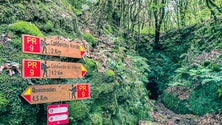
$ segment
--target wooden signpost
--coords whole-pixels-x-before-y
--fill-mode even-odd
[[[80,63],[61,62],[55,61],[37,60],[30,60],[24,59],[23,62],[23,72],[22,74],[23,78],[81,78],[86,74],[86,70],[84,66]]]
[[[43,85],[29,86],[21,95],[28,103],[33,104],[37,104],[53,102],[57,102],[75,100],[86,99],[90,98],[90,89],[89,84],[85,83],[80,83],[82,84],[61,84]]]
[[[81,44],[77,42],[70,42],[62,40],[58,37],[53,37],[43,38],[35,36],[27,35],[22,35],[22,49],[23,53],[28,53],[45,55],[58,56],[68,57],[75,58],[82,58],[85,52],[85,50]]]
[[[90,98],[90,88],[89,84],[85,83],[83,84],[61,84],[39,85],[29,86],[21,95],[28,103],[32,104],[36,104],[67,101],[75,100],[86,99]],[[22,35],[22,49],[23,53],[28,53],[46,55],[55,56],[59,56],[75,58],[82,58],[85,52],[85,50],[80,43],[76,42],[71,42],[65,41],[57,37],[52,37],[44,38],[28,35]],[[58,61],[38,60],[33,60],[23,59],[23,70],[22,77],[25,78],[82,78],[86,74],[86,70],[84,66],[80,63],[62,62]],[[48,116],[47,121],[48,125],[64,124],[68,123],[68,104],[61,104],[59,105],[53,105],[48,107]]]

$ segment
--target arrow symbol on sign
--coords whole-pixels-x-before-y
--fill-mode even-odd
[[[27,102],[31,103],[31,88],[29,86],[22,94],[22,96]]]
[[[81,45],[80,48],[80,52],[82,58],[83,54],[84,56],[85,50]]]
[[[85,67],[83,66],[81,66],[82,72],[82,78],[86,73],[87,72]]]

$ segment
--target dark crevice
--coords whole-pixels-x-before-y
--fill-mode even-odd
[[[159,88],[158,90],[158,85],[155,81],[151,80],[150,81],[147,85],[147,89],[149,92],[148,97],[149,95],[149,99],[157,100],[158,98],[159,93],[158,95]]]

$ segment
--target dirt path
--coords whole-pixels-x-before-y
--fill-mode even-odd
[[[161,125],[222,125],[222,115],[217,114],[213,113],[209,114],[205,114],[204,116],[198,116],[191,114],[184,114],[186,115],[177,114],[168,109],[161,103],[157,103],[155,106],[155,107],[150,113],[152,116],[155,122]]]

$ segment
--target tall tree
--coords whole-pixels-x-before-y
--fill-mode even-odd
[[[154,48],[156,49],[160,49],[160,43],[159,45],[160,36],[160,32],[161,26],[163,22],[165,14],[165,8],[166,0],[154,0],[153,3],[154,4],[153,9],[154,18],[155,26],[155,35]]]

